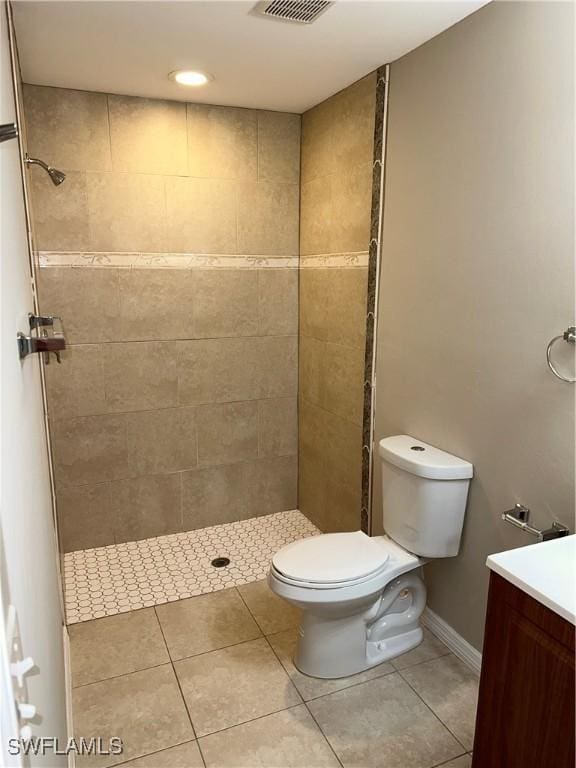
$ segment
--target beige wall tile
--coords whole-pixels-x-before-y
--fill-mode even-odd
[[[253,110],[197,104],[187,104],[189,175],[197,177],[207,177],[229,179],[257,179],[257,112]]]
[[[323,532],[328,532],[330,528],[330,512],[327,507],[326,494],[326,480],[324,474],[323,467],[307,460],[305,454],[301,452],[299,460],[298,483],[298,509]]]
[[[339,171],[350,170],[359,165],[372,163],[373,157],[376,97],[376,73],[374,72],[353,84],[333,97],[335,115],[338,117],[333,122],[333,138],[334,168]]]
[[[178,397],[178,380],[176,358],[176,342],[134,342],[102,345],[102,354],[105,376],[106,404],[109,411],[135,411],[176,406]]]
[[[82,172],[67,172],[67,177],[64,183],[55,188],[45,171],[31,165],[27,170],[31,193],[32,223],[33,236],[35,247],[41,250],[54,250],[75,251],[90,250],[91,246],[89,222],[89,212],[86,174]]]
[[[262,400],[258,402],[259,416],[259,433],[258,456],[263,457],[290,455],[295,455],[297,451],[297,439],[298,423],[296,398],[284,398],[280,399]]]
[[[124,415],[99,415],[56,421],[52,423],[52,437],[54,452],[54,468],[58,485],[65,486],[91,484],[127,476],[128,472],[126,433],[126,424]]]
[[[359,487],[361,479],[362,433],[361,427],[328,412],[322,411],[325,445],[325,458],[328,476],[338,478],[340,482],[354,488]]]
[[[353,485],[342,482],[326,474],[326,504],[323,531],[328,532],[356,531],[361,529],[361,485],[360,481]]]
[[[194,408],[187,407],[183,408],[162,408],[161,410],[130,413],[126,415],[127,431],[128,462],[131,475],[140,475],[164,473],[193,468],[197,465],[196,413]]]
[[[166,246],[166,234],[164,178],[153,175],[113,173],[90,173],[87,180],[87,189],[90,217],[91,249],[95,251],[154,252],[164,251]]]
[[[101,345],[70,346],[61,353],[62,364],[58,365],[54,361],[45,367],[48,402],[48,408],[51,420],[106,412],[104,364]]]
[[[258,270],[258,316],[259,322],[258,333],[266,335],[277,335],[294,334],[298,332],[298,269],[271,269]]]
[[[320,406],[322,401],[323,373],[325,342],[306,336],[300,336],[299,341],[299,395],[310,403]]]
[[[194,320],[194,338],[208,337],[253,336],[258,334],[258,272],[254,270],[195,270],[194,275],[196,290],[193,312]]]
[[[252,484],[256,489],[256,496],[254,506],[250,516],[259,515],[264,515],[295,508],[297,504],[297,484],[298,464],[296,456],[283,456],[281,457],[263,459],[251,465],[252,472],[255,477]]]
[[[178,102],[123,96],[108,95],[110,123],[110,135],[113,169],[117,171],[171,175],[187,175],[187,149],[186,104]]]
[[[332,194],[332,176],[327,176],[311,180],[303,184],[301,188],[300,215],[300,255],[323,254],[331,253],[332,233],[334,224],[333,217]]]
[[[302,115],[301,179],[303,184],[309,181],[331,173],[334,169],[334,125],[338,118],[335,112],[334,99],[328,99],[313,108]]]
[[[65,552],[88,548],[106,546],[114,543],[114,530],[110,499],[110,487],[108,483],[88,485],[74,487],[60,488],[57,493],[57,507],[61,548]]]
[[[190,270],[170,269],[133,269],[119,270],[120,328],[115,340],[165,340],[183,338],[190,338],[194,336],[194,321],[193,316],[195,297],[196,274]]]
[[[228,254],[237,252],[236,239],[236,187],[235,182],[221,179],[208,179],[173,177],[166,177],[167,230],[167,250],[175,252],[212,253]]]
[[[66,340],[68,344],[91,343],[116,340],[120,338],[119,281],[119,270],[96,268],[43,268],[38,271],[38,278],[40,305],[43,313],[62,317],[65,329]]]
[[[258,458],[258,405],[256,401],[197,406],[198,453],[198,462],[200,466],[225,464],[251,460]]]
[[[332,213],[332,223],[330,241],[330,253],[364,251],[368,249],[370,238],[371,202],[372,192],[372,164],[368,163],[348,172],[335,174],[332,178],[331,185]]]
[[[297,184],[281,184],[269,182],[246,183],[238,183],[238,254],[294,255],[298,254],[298,221],[299,189]]]
[[[109,170],[111,166],[107,103],[105,94],[25,84],[24,89],[24,98],[28,154],[33,157],[39,157],[49,164],[64,171],[77,170]]]
[[[74,735],[78,739],[85,734],[98,733],[107,744],[112,735],[122,738],[125,752],[119,757],[85,755],[76,760],[78,767],[101,768],[186,742],[195,737],[171,664],[167,664],[76,688],[73,693]]]
[[[258,115],[258,180],[263,181],[298,183],[300,174],[300,115],[276,112],[260,111]]]
[[[280,336],[278,337],[260,337],[257,341],[259,349],[260,387],[260,397],[265,398],[296,396],[298,384],[298,336]]]
[[[116,542],[131,541],[178,532],[182,529],[181,482],[181,474],[151,475],[144,477],[115,481],[111,485],[111,505],[114,517],[115,538]]]
[[[261,391],[260,356],[259,339],[254,338],[216,339],[179,342],[177,346],[178,354],[179,402],[182,405],[258,399]]]
[[[228,465],[197,469],[182,474],[182,498],[183,530],[191,530],[247,518],[254,516],[253,505],[258,490],[254,483],[250,463],[237,463]]]
[[[320,404],[327,410],[358,425],[362,425],[363,411],[364,375],[364,350],[327,343],[323,346],[322,369],[322,378]]]
[[[365,346],[366,301],[367,295],[367,268],[326,268],[324,269],[302,269],[300,275],[300,334],[321,340],[330,341],[361,349]]]

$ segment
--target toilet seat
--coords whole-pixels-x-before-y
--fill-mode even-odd
[[[315,589],[332,589],[355,585],[371,579],[386,571],[391,554],[382,537],[372,538],[360,531],[343,533],[323,534],[294,542],[284,547],[275,554],[272,560],[272,567],[275,577],[287,584]]]

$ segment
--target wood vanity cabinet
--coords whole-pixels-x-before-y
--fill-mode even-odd
[[[492,571],[490,584],[472,768],[575,768],[575,627],[570,623]]]

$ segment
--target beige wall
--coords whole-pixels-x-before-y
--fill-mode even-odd
[[[363,386],[367,280],[367,252],[369,248],[376,77],[373,73],[305,113],[302,120],[300,264],[299,475],[299,505],[301,510],[324,531],[355,530],[360,527]]]
[[[481,648],[488,574],[485,564],[487,554],[534,542],[531,538],[500,521],[501,512],[522,501],[532,509],[534,525],[545,527],[557,518],[574,529],[574,388],[553,378],[545,363],[546,342],[574,321],[573,165],[573,11],[570,3],[498,2],[492,3],[392,65],[391,74],[377,372],[376,437],[406,432],[475,463],[460,556],[425,567],[430,607],[476,647]],[[379,523],[380,489],[377,473],[374,518]]]
[[[147,537],[294,508],[297,502],[297,285],[300,117],[296,115],[185,104],[31,86],[25,88],[28,152],[67,172],[67,181],[56,189],[39,167],[28,170],[33,192],[34,238],[41,262],[40,291],[42,311],[63,315],[69,344],[61,366],[51,362],[47,370],[49,406],[63,547],[70,550]]]

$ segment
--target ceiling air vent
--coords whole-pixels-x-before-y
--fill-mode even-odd
[[[258,2],[254,8],[252,13],[269,18],[287,22],[305,24],[311,24],[334,3],[328,0],[263,0],[263,2]]]

